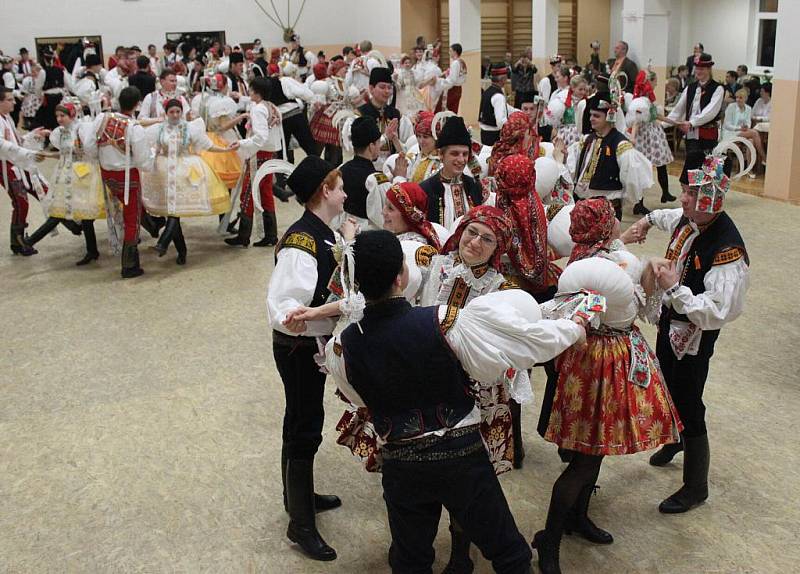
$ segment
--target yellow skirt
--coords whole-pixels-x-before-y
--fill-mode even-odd
[[[216,215],[227,212],[230,202],[228,190],[216,174],[198,155],[187,155],[177,158],[176,183],[174,195],[170,196],[168,189],[168,159],[162,156],[157,157],[155,169],[151,172],[142,172],[142,200],[147,211],[154,215],[165,216],[186,217]]]
[[[206,151],[200,153],[200,157],[207,163],[229,190],[234,188],[242,171],[241,167],[242,163],[236,151],[232,151],[223,153],[214,153]],[[219,147],[227,147],[230,142],[226,141],[222,136],[215,132],[207,132],[208,136],[215,145]]]
[[[55,173],[47,193],[48,209],[48,216],[53,217],[80,221],[85,220],[105,219],[106,215],[102,182],[99,168],[96,164],[87,162],[74,162],[69,171],[64,165]],[[71,180],[69,185],[65,182]]]

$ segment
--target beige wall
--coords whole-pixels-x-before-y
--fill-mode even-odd
[[[481,60],[481,52],[477,50],[471,51],[464,51],[461,56],[467,66],[468,73],[466,82],[462,90],[462,97],[459,108],[459,113],[464,119],[466,124],[470,125],[474,128],[473,133],[476,139],[479,139],[478,114],[480,104],[481,90],[480,72]]]
[[[401,10],[401,35],[401,50],[405,52],[412,49],[418,36],[424,36],[427,42],[433,42],[439,35],[436,7],[438,0],[401,0],[400,6]]]
[[[601,60],[606,60],[611,52],[610,39],[610,0],[578,0],[577,43],[577,50],[578,64],[583,66],[589,61],[591,52],[589,45],[593,40],[599,40],[601,44],[600,51]]]
[[[773,84],[773,97],[767,158],[768,165],[764,190],[765,196],[800,203],[800,142],[800,92],[800,81],[774,79]]]

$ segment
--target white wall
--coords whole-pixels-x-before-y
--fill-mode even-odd
[[[693,45],[697,42],[703,43],[705,50],[713,56],[716,70],[734,69],[741,64],[753,65],[755,56],[749,48],[748,41],[751,25],[751,0],[708,0],[684,2],[673,0],[673,5],[680,4],[682,9],[680,43],[678,57],[673,63],[677,64],[684,63],[687,56],[691,55]],[[676,53],[673,45],[670,53],[673,58]]]
[[[166,32],[205,31],[225,30],[228,43],[249,42],[258,37],[266,47],[283,45],[281,30],[260,11],[253,0],[72,0],[65,2],[49,0],[3,0],[2,32],[0,46],[4,53],[16,55],[21,46],[33,51],[35,37],[101,34],[106,58],[113,52],[115,46],[136,44],[143,48],[150,43],[163,46]],[[296,29],[304,45],[350,45],[369,38],[375,46],[400,48],[400,0],[308,0]],[[275,3],[285,23],[286,19],[286,2],[282,0]],[[290,0],[293,15],[299,11],[302,0]],[[260,0],[261,4],[271,11],[269,0]]]
[[[609,29],[610,33],[610,39],[608,47],[601,48],[601,54],[606,56],[606,58],[613,57],[613,48],[619,40],[624,39],[622,36],[623,30],[622,11],[623,13],[624,0],[610,0],[610,25]]]

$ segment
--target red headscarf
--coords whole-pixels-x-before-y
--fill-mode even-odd
[[[347,63],[342,59],[334,61],[330,63],[330,75],[336,75],[339,70],[343,68],[347,67]]]
[[[323,63],[318,63],[313,66],[313,74],[316,80],[323,80],[328,77],[327,64]]]
[[[441,246],[438,235],[432,225],[427,219],[427,210],[428,202],[427,195],[418,184],[409,182],[391,185],[393,186],[386,192],[386,197],[391,204],[396,207],[411,230],[425,237],[427,243],[439,250]]]
[[[547,287],[548,254],[547,247],[547,220],[542,202],[535,190],[535,170],[533,160],[524,155],[514,154],[502,159],[496,169],[495,175],[497,183],[497,206],[506,213],[512,224],[512,240],[509,246],[508,254],[512,264],[522,277],[532,284],[533,291],[539,291]]]
[[[500,271],[502,255],[507,251],[511,238],[511,225],[503,210],[492,206],[480,205],[473,208],[463,216],[462,220],[452,236],[448,239],[441,252],[446,254],[457,250],[464,231],[470,223],[480,223],[490,228],[495,235],[497,242],[497,247],[487,263],[494,268]]]
[[[435,113],[423,110],[418,113],[417,118],[417,122],[415,126],[415,134],[417,137],[421,136],[432,136],[432,123]]]
[[[500,139],[494,144],[489,161],[489,176],[493,175],[500,161],[507,156],[516,154],[529,155],[534,153],[538,156],[538,139],[530,117],[527,113],[519,111],[511,114],[506,122],[500,130]],[[523,149],[523,146],[526,134],[534,136],[530,149]]]
[[[273,48],[270,52],[270,64],[278,64],[281,55],[281,51],[280,48]]]
[[[604,198],[593,198],[577,202],[571,214],[571,221],[569,232],[572,239],[575,244],[568,263],[589,257],[605,246],[612,234],[615,221],[615,214],[614,209],[610,201]]]
[[[76,106],[72,103],[60,103],[56,106],[55,110],[56,112],[60,111],[66,114],[69,118],[73,119],[77,116],[77,111]]]
[[[655,102],[656,98],[652,85],[647,78],[647,72],[644,70],[640,70],[635,81],[633,95],[634,98],[641,97],[645,97],[649,98],[651,102]]]

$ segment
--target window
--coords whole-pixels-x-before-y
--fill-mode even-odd
[[[778,11],[778,4],[779,0],[758,0],[755,21],[756,26],[755,35],[757,41],[756,46],[756,57],[755,66],[761,68],[770,68],[774,66],[775,49]]]

